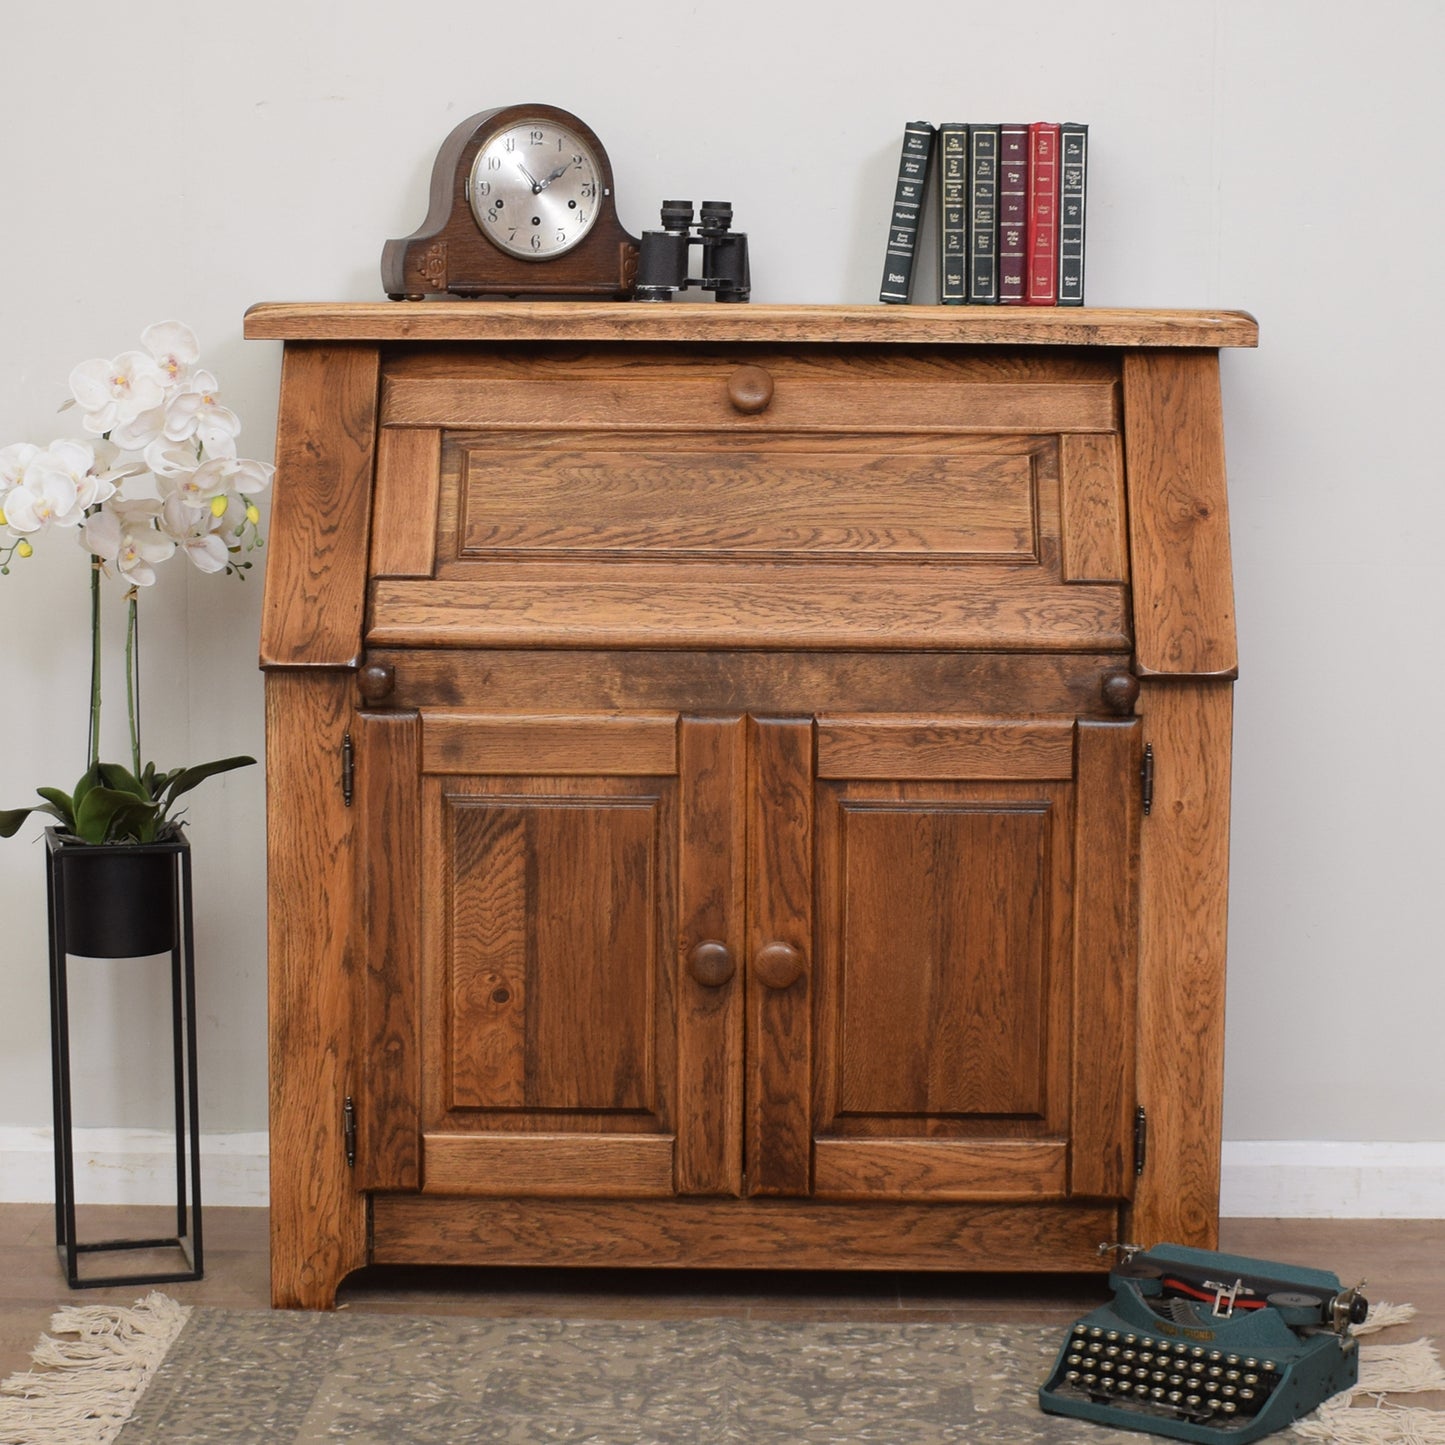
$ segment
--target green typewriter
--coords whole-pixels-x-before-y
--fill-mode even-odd
[[[1038,1399],[1045,1412],[1196,1442],[1249,1442],[1283,1428],[1358,1380],[1358,1348],[1350,1327],[1363,1322],[1369,1306],[1357,1287],[1346,1290],[1333,1273],[1172,1245],[1144,1249],[1112,1245],[1122,1256],[1109,1276],[1114,1299],[1079,1320],[1070,1330]]]

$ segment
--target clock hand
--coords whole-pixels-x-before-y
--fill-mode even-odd
[[[549,177],[548,181],[540,183],[532,176],[525,166],[518,162],[518,168],[528,183],[532,188],[534,194],[540,194],[545,187],[554,177]]]
[[[571,159],[556,168],[536,187],[538,192],[544,189],[561,176],[574,163]]]

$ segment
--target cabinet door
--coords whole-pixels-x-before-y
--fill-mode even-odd
[[[726,737],[681,727],[675,714],[535,716],[427,712],[360,719],[357,786],[363,813],[368,1082],[359,1110],[359,1185],[458,1194],[641,1197],[674,1193],[679,1046],[691,1047],[690,1030],[678,1027],[677,954],[681,905],[697,913],[692,925],[730,946],[729,861],[715,845],[680,826],[679,754],[726,762]],[[715,811],[729,809],[727,790],[705,780]],[[714,1010],[707,1025],[722,1039],[730,1025]]]
[[[817,727],[812,1191],[818,1196],[907,1199],[1126,1197],[1132,1180],[1135,923],[1139,747],[1137,722],[822,718]]]

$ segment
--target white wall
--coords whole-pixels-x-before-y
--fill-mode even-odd
[[[654,223],[662,196],[728,197],[749,236],[757,302],[874,302],[898,143],[904,120],[1078,118],[1092,123],[1088,298],[1094,305],[1248,308],[1261,320],[1262,348],[1223,357],[1240,634],[1226,1132],[1233,1141],[1445,1141],[1444,979],[1436,917],[1445,786],[1439,745],[1442,491],[1435,419],[1445,368],[1436,345],[1445,290],[1433,252],[1444,213],[1437,115],[1445,10],[1424,0],[1384,0],[1365,9],[1331,0],[1032,0],[1028,6],[914,0],[911,5],[616,3],[280,3],[206,6],[12,5],[0,22],[7,81],[0,102],[3,289],[0,293],[0,441],[45,441],[76,426],[54,414],[74,362],[128,348],[151,319],[190,320],[245,427],[242,450],[270,457],[280,346],[241,341],[241,312],[253,301],[377,299],[380,247],[421,223],[434,148],[458,120],[492,105],[539,99],[580,113],[611,153],[622,220],[634,233]],[[198,880],[204,1124],[211,1131],[259,1131],[265,1122],[262,774],[258,768],[209,783],[190,810]],[[193,575],[178,560],[144,604],[149,750],[186,761],[263,747],[256,653],[259,583]],[[19,805],[37,782],[70,782],[84,765],[86,580],[79,549],[52,543],[0,583],[0,804]],[[49,1107],[41,850],[19,839],[0,844],[0,1127],[44,1125]],[[81,1032],[95,1087],[82,1124],[150,1124],[141,1029],[112,982]]]

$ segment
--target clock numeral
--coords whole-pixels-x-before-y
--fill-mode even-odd
[[[540,251],[542,247],[542,240],[539,234],[534,233],[530,239],[530,246],[533,251]]]
[[[503,146],[506,152],[511,153],[515,151],[517,142],[514,136],[509,135],[504,138]]]
[[[583,198],[589,200],[595,198],[596,194],[596,187],[595,183],[590,181],[581,186],[580,193]]]
[[[543,131],[533,129],[529,134],[529,143],[534,146],[542,145],[546,136]]]
[[[556,244],[563,244],[567,239],[567,234],[564,228],[558,226],[555,237]]]
[[[491,155],[486,156],[486,163],[488,171],[500,171],[502,164],[501,156]]]
[[[483,181],[478,183],[475,189],[475,194],[480,197],[487,197],[491,192],[491,183]]]

